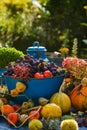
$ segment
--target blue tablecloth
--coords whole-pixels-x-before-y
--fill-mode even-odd
[[[15,128],[7,123],[4,119],[0,118],[0,130],[29,130],[28,126],[24,126],[20,128]],[[87,127],[79,127],[79,130],[87,130]]]

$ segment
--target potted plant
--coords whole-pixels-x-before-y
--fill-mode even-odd
[[[2,73],[5,69],[5,68],[9,63],[14,61],[18,59],[19,57],[24,55],[23,52],[20,51],[15,49],[16,48],[7,48],[4,47],[0,48],[0,76]]]

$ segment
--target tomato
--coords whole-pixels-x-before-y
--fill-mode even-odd
[[[53,76],[51,71],[47,70],[46,71],[45,70],[43,74],[45,78],[48,78]]]
[[[42,74],[41,73],[40,78],[44,78],[44,75]]]
[[[44,78],[44,75],[38,72],[37,71],[34,75],[34,78]]]

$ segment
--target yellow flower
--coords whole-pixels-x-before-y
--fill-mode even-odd
[[[60,52],[66,54],[68,54],[69,50],[68,48],[64,47],[63,47],[59,49]]]
[[[82,7],[87,10],[87,5],[86,5],[84,6]]]

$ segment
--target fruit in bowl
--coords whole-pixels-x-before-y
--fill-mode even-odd
[[[36,103],[39,97],[51,98],[50,97],[51,95],[59,90],[59,88],[64,78],[65,70],[61,67],[60,67],[53,62],[47,62],[41,59],[39,60],[35,60],[34,57],[28,54],[23,57],[21,57],[11,65],[10,63],[6,68],[6,70],[3,74],[5,77],[6,81],[9,91],[10,91],[16,88],[16,83],[20,81],[26,85],[26,91],[25,89],[24,93],[28,98],[32,98]],[[23,101],[27,98],[19,96],[18,97],[17,101]],[[17,98],[15,97],[14,97],[15,99]]]
[[[20,78],[21,80],[26,81],[30,80],[32,78],[48,78],[52,77],[59,76],[65,73],[65,70],[57,65],[53,62],[47,62],[41,59],[39,60],[34,59],[34,57],[29,55],[28,53],[27,55],[26,55],[23,57],[21,57],[14,62],[15,63],[11,65],[10,63],[6,68],[6,71],[4,72],[4,76],[9,76],[15,79],[16,79]]]

